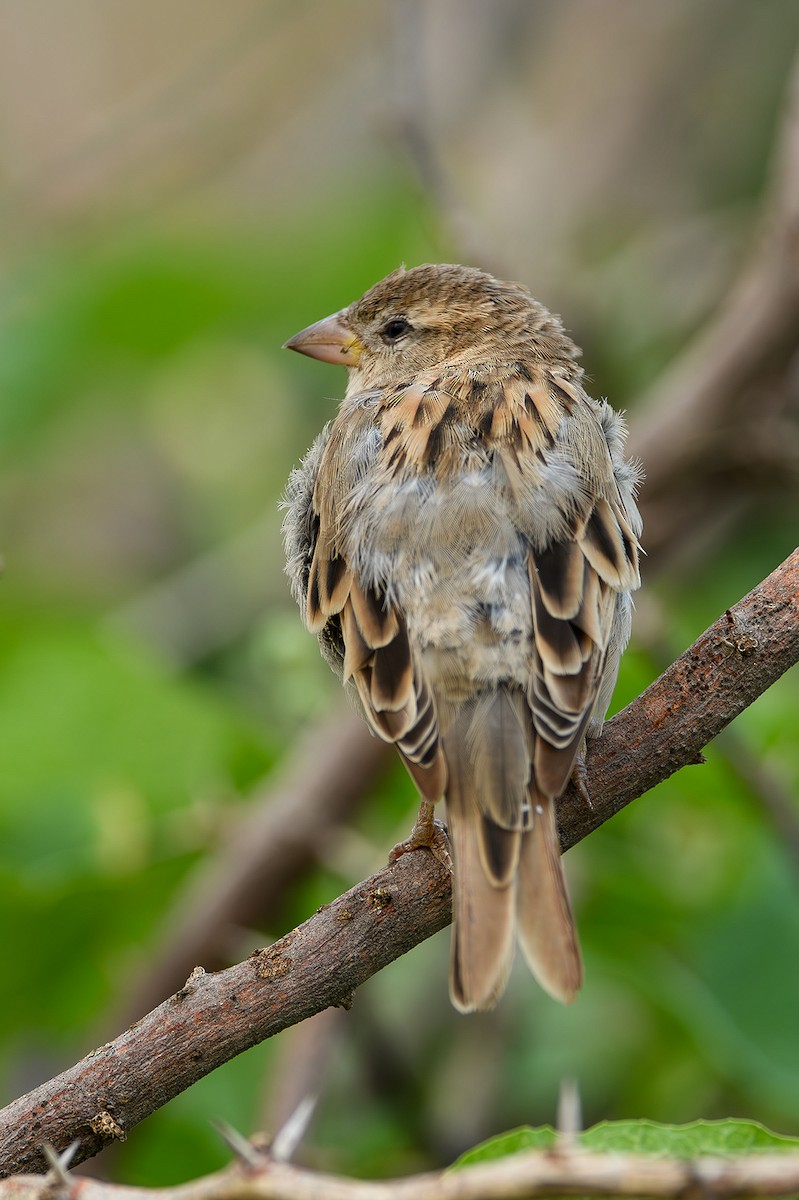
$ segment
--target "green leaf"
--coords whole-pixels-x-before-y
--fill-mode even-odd
[[[594,1151],[634,1153],[692,1158],[709,1155],[728,1155],[767,1151],[799,1149],[799,1140],[774,1133],[758,1122],[740,1119],[714,1121],[699,1120],[685,1125],[669,1125],[647,1120],[601,1122],[579,1135],[580,1146]],[[453,1165],[453,1170],[532,1149],[553,1149],[557,1137],[551,1126],[522,1127],[494,1137],[466,1152]]]
[[[556,1132],[552,1126],[547,1125],[539,1127],[521,1127],[493,1137],[467,1151],[457,1159],[450,1169],[458,1169],[478,1163],[496,1160],[527,1150],[550,1150],[554,1148],[557,1138]]]
[[[688,1157],[708,1155],[745,1154],[754,1151],[799,1150],[799,1140],[774,1133],[758,1122],[742,1119],[733,1118],[717,1121],[699,1120],[683,1125],[674,1125],[645,1120],[636,1120],[599,1123],[581,1135],[580,1142],[586,1149],[619,1152],[629,1152]]]

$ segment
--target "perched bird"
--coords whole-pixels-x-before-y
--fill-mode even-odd
[[[570,1002],[581,984],[581,958],[562,868],[554,805],[578,764],[585,737],[600,731],[630,629],[631,591],[639,586],[638,468],[623,458],[625,424],[606,402],[594,400],[584,391],[577,349],[554,317],[521,286],[457,264],[397,269],[347,308],[299,332],[286,347],[348,369],[348,385],[339,409],[288,482],[284,531],[288,575],[308,629],[317,634],[325,657],[355,694],[373,732],[395,744],[423,799],[418,820],[399,852],[425,844],[441,850],[432,806],[445,799],[455,898],[449,994],[461,1012],[492,1008],[505,988],[517,939],[534,976],[553,997]]]

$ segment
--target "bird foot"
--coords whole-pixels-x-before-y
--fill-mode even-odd
[[[577,756],[571,774],[571,780],[583,800],[589,809],[593,811],[594,807],[591,797],[587,782],[588,776],[587,768],[584,756],[581,751]]]
[[[445,824],[433,816],[433,806],[424,804],[421,809],[408,838],[395,845],[389,854],[389,863],[392,864],[405,854],[423,848],[428,849],[451,874],[453,869],[448,834]]]

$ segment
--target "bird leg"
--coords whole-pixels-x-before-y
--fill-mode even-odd
[[[448,871],[452,872],[452,862],[446,826],[434,817],[434,803],[423,799],[420,805],[420,809],[409,837],[395,845],[389,855],[389,863],[394,863],[404,854],[423,848],[428,849]]]
[[[571,781],[574,785],[582,799],[589,809],[593,811],[594,806],[587,783],[588,777],[588,773],[583,749],[578,752],[571,774]]]

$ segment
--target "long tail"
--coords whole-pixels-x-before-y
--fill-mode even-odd
[[[443,739],[449,774],[446,795],[448,827],[454,866],[454,901],[450,983],[451,1002],[462,1012],[493,1008],[505,988],[512,963],[517,930],[524,956],[538,982],[553,996],[568,1003],[580,987],[582,971],[577,937],[563,875],[553,801],[536,793],[531,764],[533,756],[529,712],[522,694],[516,690],[500,689],[483,695],[463,708]]]

